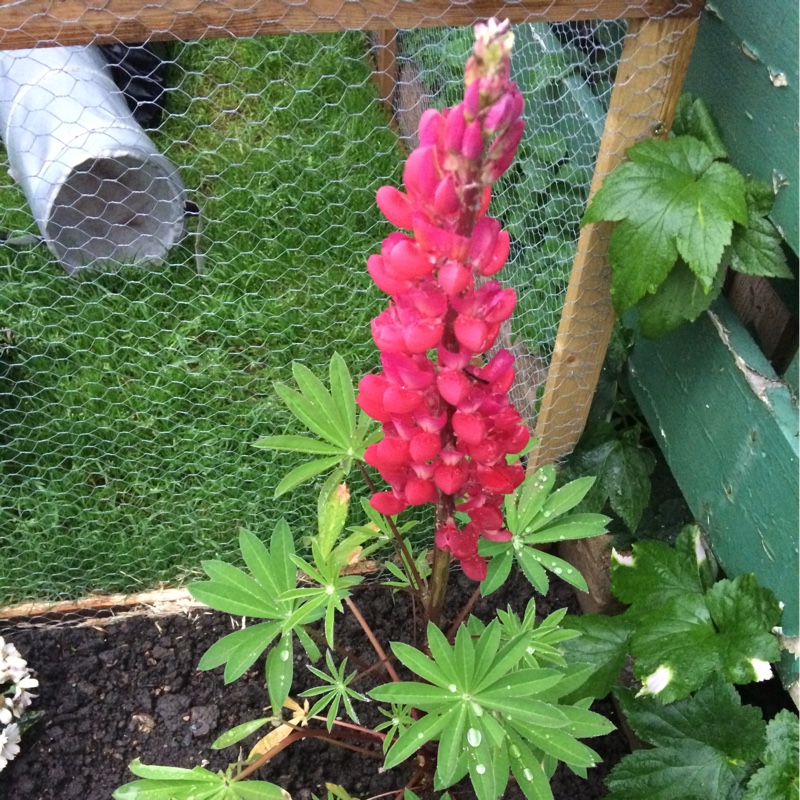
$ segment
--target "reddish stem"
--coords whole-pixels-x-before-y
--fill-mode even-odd
[[[400,679],[382,647],[378,641],[369,625],[354,602],[349,596],[344,599],[349,608],[361,626],[379,658],[380,662],[384,665],[392,680],[396,682],[400,682]]]
[[[448,630],[446,637],[449,642],[452,643],[457,633],[460,626],[464,621],[480,597],[481,596],[480,583],[461,609]]]

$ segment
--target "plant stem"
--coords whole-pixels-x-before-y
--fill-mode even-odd
[[[296,730],[265,753],[235,776],[232,781],[237,782],[245,779],[280,752],[295,742],[307,738],[321,738],[336,746],[351,750],[370,757],[382,760],[384,755],[340,740],[331,732],[315,729],[294,729]]]
[[[422,595],[424,591],[424,584],[411,555],[393,519],[384,515],[384,517],[393,535],[396,544],[408,566],[416,586],[415,591]],[[359,461],[357,465],[370,491],[374,494],[378,490],[374,482],[369,474],[363,464]]]
[[[358,670],[367,671],[375,667],[370,665],[356,655],[349,649],[340,645],[335,644],[333,649],[336,653],[344,658],[347,658],[358,667]],[[328,646],[327,641],[324,635],[309,626],[305,626],[305,630],[316,643]]]
[[[446,592],[451,558],[450,553],[435,546],[431,577],[431,588],[428,609],[428,618],[430,622],[439,625]]]
[[[448,641],[452,643],[459,628],[478,600],[481,596],[480,583],[461,609],[449,628],[446,636]]]
[[[345,597],[345,601],[364,631],[379,659],[384,665],[392,680],[396,682],[400,682],[400,679],[382,647],[375,636],[373,632],[353,600],[349,597]]]

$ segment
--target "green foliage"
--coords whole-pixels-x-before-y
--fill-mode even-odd
[[[211,745],[211,749],[223,749],[237,743],[253,733],[260,729],[273,720],[272,716],[249,721],[236,726],[218,737]]]
[[[684,98],[676,116],[675,131],[678,135],[666,141],[650,140],[633,145],[628,151],[628,160],[609,175],[593,198],[583,220],[584,224],[603,220],[616,222],[609,245],[609,258],[613,268],[612,295],[618,314],[637,305],[639,328],[646,337],[658,337],[688,320],[694,320],[707,309],[722,289],[726,266],[745,274],[791,278],[782,250],[780,234],[766,218],[771,208],[773,196],[767,185],[747,179],[725,161],[727,153],[709,112],[700,100]]]
[[[294,416],[320,438],[316,439],[295,435],[285,435],[262,437],[254,445],[260,448],[325,456],[305,463],[291,470],[274,489],[276,498],[321,473],[337,466],[342,477],[349,473],[355,461],[363,460],[364,450],[379,434],[369,417],[362,410],[356,419],[355,392],[350,374],[342,357],[337,352],[330,361],[330,390],[303,364],[294,361],[292,369],[299,392],[281,383],[275,383],[275,390]]]
[[[347,658],[343,659],[337,669],[329,649],[326,653],[326,663],[330,672],[326,673],[308,664],[308,669],[324,683],[322,685],[313,687],[301,693],[303,697],[321,696],[311,708],[307,716],[312,717],[321,713],[324,709],[328,707],[327,722],[327,730],[331,731],[339,711],[340,703],[344,704],[345,709],[352,721],[358,724],[359,720],[352,704],[352,700],[367,702],[368,698],[348,687],[357,675],[356,671],[345,676]]]
[[[562,559],[538,549],[536,545],[599,535],[604,532],[608,518],[598,514],[566,514],[581,502],[590,489],[594,479],[587,477],[576,480],[554,491],[556,476],[554,467],[550,465],[541,468],[534,474],[528,476],[514,495],[507,495],[505,501],[506,524],[513,537],[507,542],[480,541],[480,554],[491,557],[486,579],[481,583],[481,592],[485,597],[496,590],[507,578],[515,561],[539,593],[546,594],[549,584],[546,569],[585,592],[586,584],[579,572]]]
[[[759,708],[742,706],[739,696],[730,684],[714,682],[701,689],[693,696],[665,706],[651,699],[635,699],[630,691],[618,690],[616,696],[636,736],[655,747],[637,751],[625,757],[612,771],[607,779],[610,800],[729,800],[742,797],[744,785],[753,773],[765,746],[765,726]]]
[[[576,739],[606,733],[612,728],[608,720],[587,710],[583,705],[565,705],[557,702],[573,685],[564,670],[527,666],[522,663],[534,639],[530,633],[521,633],[503,643],[503,624],[496,620],[483,629],[479,639],[474,639],[467,627],[461,627],[452,646],[434,625],[427,626],[431,659],[407,644],[395,643],[391,646],[398,660],[425,682],[397,682],[377,687],[370,692],[374,699],[417,708],[426,714],[403,731],[388,750],[385,767],[390,768],[411,757],[426,741],[439,740],[435,788],[442,790],[462,779],[467,773],[480,800],[503,796],[511,770],[527,798],[552,798],[548,779],[558,761],[563,761],[577,772],[595,764],[599,756]]]
[[[762,678],[769,663],[779,660],[779,646],[772,630],[780,618],[780,606],[770,591],[759,586],[752,574],[716,581],[716,568],[696,525],[682,530],[674,548],[656,540],[634,543],[632,556],[614,556],[611,569],[613,594],[631,607],[614,621],[591,614],[569,624],[584,635],[566,645],[570,657],[595,664],[595,674],[587,688],[600,697],[611,689],[627,654],[634,658],[634,676],[643,682],[642,695],[654,695],[665,704],[684,698],[710,680],[721,679],[742,685]]]
[[[609,510],[618,516],[631,533],[637,529],[651,496],[651,474],[654,468],[655,459],[650,449],[644,446],[641,441],[647,427],[634,400],[630,395],[624,378],[633,338],[631,330],[617,323],[613,331],[583,434],[574,450],[568,458],[559,476],[563,482],[587,475],[595,475],[595,482],[577,509],[583,512],[601,512]]]
[[[116,790],[113,795],[114,800],[291,800],[289,793],[274,784],[261,781],[236,781],[231,779],[230,768],[227,775],[213,773],[201,767],[190,769],[145,765],[136,759],[130,764],[130,770],[141,779],[124,785]]]
[[[800,791],[800,771],[798,761],[800,749],[798,717],[787,710],[782,710],[768,723],[766,733],[766,747],[762,758],[763,766],[752,776],[747,785],[743,800],[783,800],[796,797]]]

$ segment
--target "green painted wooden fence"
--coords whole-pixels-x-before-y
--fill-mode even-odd
[[[714,551],[729,576],[751,571],[785,603],[782,626],[788,648],[797,648],[800,623],[798,616],[798,407],[792,390],[770,365],[724,300],[719,300],[711,312],[658,341],[638,341],[631,362],[631,384],[667,460],[695,516],[706,530]],[[778,192],[772,218],[796,254],[798,244],[798,0],[708,0],[684,89],[705,99],[718,123],[735,167],[771,182]],[[797,659],[787,651],[782,670],[783,682],[797,693]]]

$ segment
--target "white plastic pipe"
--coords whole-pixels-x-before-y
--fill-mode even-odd
[[[69,273],[88,266],[112,269],[121,264],[159,264],[184,234],[185,189],[175,167],[164,157],[134,119],[121,92],[114,83],[105,60],[95,47],[42,48],[0,52],[0,134],[7,149],[11,177],[22,186],[45,243]]]

